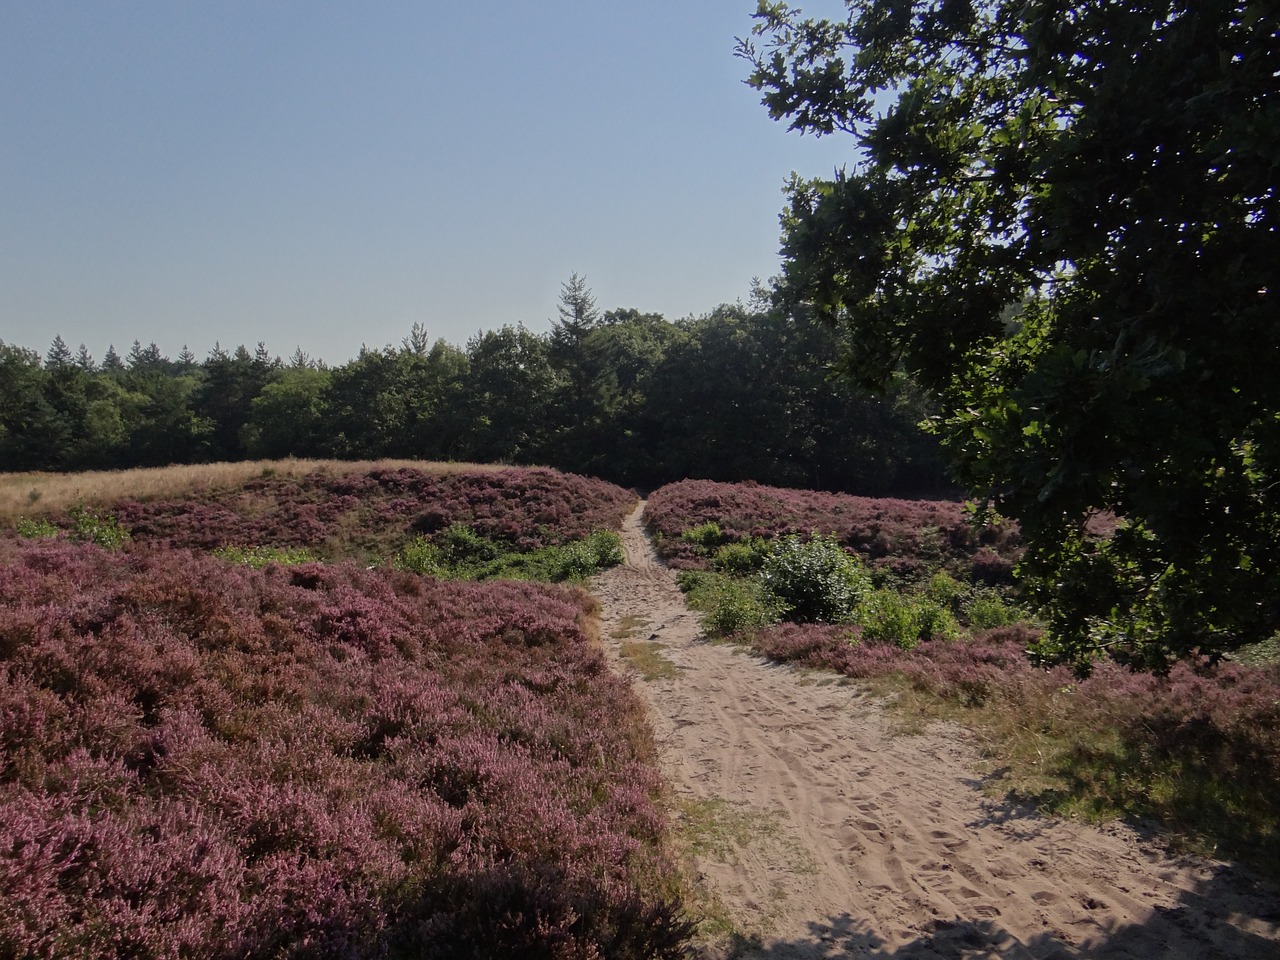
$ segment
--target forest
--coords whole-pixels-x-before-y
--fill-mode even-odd
[[[673,321],[634,309],[599,310],[585,280],[575,275],[562,288],[558,317],[544,335],[517,324],[479,333],[461,347],[432,337],[416,323],[399,345],[364,349],[350,362],[331,367],[298,349],[287,362],[271,354],[264,343],[227,350],[217,345],[202,361],[186,348],[174,359],[136,341],[123,358],[112,347],[99,363],[83,346],[75,352],[57,335],[46,353],[0,341],[0,461],[6,470],[71,471],[287,457],[406,458],[547,465],[644,488],[689,477],[809,487],[871,495],[949,492],[937,443],[918,426],[931,413],[922,395],[905,378],[877,397],[831,377],[828,365],[840,354],[839,332],[802,314],[785,315],[760,303],[720,306],[706,315]]]

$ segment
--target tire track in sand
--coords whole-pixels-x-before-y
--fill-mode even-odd
[[[913,958],[1265,958],[1280,958],[1280,908],[1275,894],[1227,863],[1166,856],[1154,841],[1119,823],[1100,828],[1046,817],[981,793],[976,750],[960,727],[936,725],[922,735],[892,735],[879,703],[850,684],[772,663],[734,647],[706,643],[672,576],[655,555],[640,522],[642,503],[623,526],[626,563],[593,579],[592,589],[602,602],[605,640],[616,669],[629,669],[618,657],[618,632],[654,641],[678,670],[674,679],[635,680],[661,747],[665,772],[681,804],[701,811],[718,825],[696,856],[699,873],[749,943],[739,945],[740,956],[760,958],[890,957]],[[723,944],[705,947],[708,957],[728,952]]]

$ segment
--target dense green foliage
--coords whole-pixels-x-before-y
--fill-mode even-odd
[[[420,325],[397,347],[366,351],[340,368],[317,365],[299,352],[286,364],[259,350],[215,351],[204,363],[168,361],[153,346],[107,365],[67,360],[65,347],[42,359],[32,351],[0,343],[0,462],[6,470],[71,470],[294,456],[357,459],[388,457],[549,465],[630,485],[650,486],[691,476],[873,492],[945,490],[938,445],[916,425],[931,413],[909,383],[899,383],[887,398],[871,398],[829,378],[820,359],[839,355],[838,336],[819,324],[742,306],[723,307],[706,316],[673,322],[634,310],[596,311],[589,292],[577,277],[566,288],[559,319],[545,336],[520,326],[479,333],[462,348],[430,339]]]
[[[1271,0],[944,0],[847,0],[848,16],[838,21],[808,20],[782,3],[761,2],[754,37],[738,44],[769,112],[801,132],[849,134],[859,153],[856,169],[829,180],[792,182],[784,223],[785,270],[778,302],[833,320],[848,338],[846,371],[862,385],[884,385],[905,370],[941,401],[938,427],[957,476],[973,493],[1019,521],[1027,550],[1021,572],[1052,629],[1041,652],[1084,665],[1103,651],[1133,664],[1163,669],[1173,657],[1220,653],[1269,636],[1280,626],[1280,181],[1280,29]],[[1095,536],[1089,521],[1106,512],[1122,519],[1114,536]]]

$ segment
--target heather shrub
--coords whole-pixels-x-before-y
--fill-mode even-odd
[[[671,888],[657,776],[639,705],[578,624],[584,609],[578,593],[536,583],[436,581],[397,571],[314,564],[255,568],[185,551],[106,552],[61,540],[13,545],[0,572],[0,898],[0,954],[17,957],[205,957],[217,960],[300,957],[495,956],[678,958],[686,929]]]
[[[759,575],[760,583],[788,619],[798,622],[847,622],[853,619],[858,606],[870,588],[870,578],[861,563],[846,552],[833,538],[817,536],[805,540],[796,535],[788,535],[777,540],[763,562]]]
[[[655,537],[660,554],[676,569],[705,569],[708,551],[682,538],[682,532],[715,523],[726,543],[753,537],[772,539],[790,534],[805,535],[815,531],[832,537],[861,556],[875,574],[885,572],[905,583],[926,580],[941,567],[964,581],[972,577],[994,584],[1011,584],[1013,564],[1022,553],[1016,526],[1002,520],[978,527],[960,502],[886,499],[771,487],[756,484],[687,480],[661,487],[648,497],[644,520]]]
[[[505,470],[434,472],[428,469],[382,468],[336,475],[321,470],[302,477],[260,476],[232,489],[216,489],[181,500],[124,500],[110,506],[137,541],[159,546],[211,549],[226,545],[304,546],[326,560],[352,559],[365,564],[384,561],[417,535],[432,538],[456,523],[507,550],[525,552],[586,538],[593,530],[618,528],[635,500],[634,494],[607,482],[544,468],[510,468]]]

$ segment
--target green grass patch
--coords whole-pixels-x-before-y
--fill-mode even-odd
[[[418,536],[402,547],[393,561],[393,566],[420,574],[444,578],[469,580],[512,579],[551,582],[581,582],[603,570],[623,562],[624,556],[620,536],[613,531],[597,531],[582,539],[523,552],[482,536],[463,524],[453,524],[431,538]]]
[[[678,667],[662,654],[663,645],[654,641],[628,641],[621,644],[620,654],[644,679],[649,681],[672,678],[678,675]]]
[[[319,557],[312,551],[304,548],[267,546],[224,546],[213,551],[214,555],[229,562],[244,564],[257,569],[271,564],[282,565],[294,565],[319,561]]]

